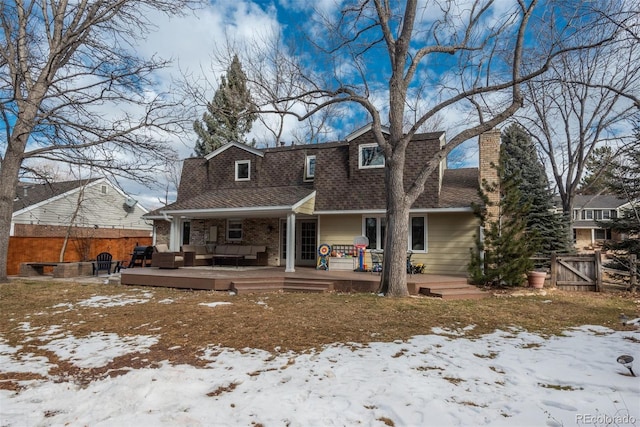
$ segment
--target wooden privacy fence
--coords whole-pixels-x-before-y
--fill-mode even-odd
[[[137,245],[152,245],[152,237],[121,237],[119,238],[104,238],[70,239],[68,243],[64,258],[64,262],[75,262],[91,260],[100,252],[108,252],[112,254],[115,260],[124,260],[128,262],[131,258],[131,253]],[[20,264],[30,262],[49,262],[58,261],[64,238],[60,237],[19,237],[11,236],[9,242],[9,247],[7,263],[7,275],[17,275],[20,271]]]
[[[638,284],[637,263],[635,255],[629,256],[630,266],[629,271],[621,271],[603,267],[602,256],[599,250],[592,254],[578,254],[568,255],[552,254],[550,261],[550,273],[549,284],[560,289],[578,291],[601,291],[604,285],[627,290],[635,290]],[[629,277],[629,282],[624,281],[615,280],[615,276],[622,276]]]

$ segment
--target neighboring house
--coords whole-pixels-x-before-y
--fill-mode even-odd
[[[628,201],[613,195],[576,195],[574,199],[574,204],[572,218],[572,225],[573,237],[575,246],[578,251],[592,251],[600,246],[606,240],[620,240],[620,236],[609,228],[600,226],[597,221],[606,221],[621,216],[622,210],[629,205]]]
[[[356,236],[368,236],[370,249],[384,249],[385,213],[384,157],[374,140],[370,124],[339,142],[257,149],[238,143],[228,143],[205,157],[185,159],[177,201],[144,217],[154,219],[155,236],[157,243],[168,243],[172,250],[179,250],[182,244],[229,243],[258,244],[267,246],[268,264],[286,266],[286,271],[294,271],[296,266],[316,266],[318,245],[352,245]],[[480,163],[485,168],[447,169],[445,160],[426,182],[425,189],[410,211],[409,248],[414,252],[412,261],[425,263],[427,273],[466,274],[470,253],[479,230],[479,222],[473,212],[472,203],[480,203],[478,192],[480,179],[495,175],[495,169],[488,165],[498,162],[500,133],[493,131],[480,137]],[[407,148],[405,182],[409,183],[419,170],[445,143],[444,132],[416,135]],[[365,262],[371,265],[368,253]]]
[[[37,261],[57,261],[65,238],[69,238],[65,259],[71,261],[90,259],[103,250],[109,251],[121,259],[127,258],[137,241],[150,244],[153,226],[141,217],[149,211],[104,178],[46,183],[19,183],[14,201],[10,235],[8,274],[17,274],[20,262]]]

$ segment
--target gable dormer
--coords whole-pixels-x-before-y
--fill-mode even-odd
[[[244,144],[234,142],[230,142],[222,146],[205,156],[207,162],[208,180],[210,186],[219,188],[232,187],[237,187],[241,188],[249,186],[255,186],[259,177],[260,162],[264,156],[264,152]]]

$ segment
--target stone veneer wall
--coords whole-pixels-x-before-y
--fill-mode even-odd
[[[280,244],[279,238],[280,234],[278,218],[246,218],[242,220],[243,228],[243,238],[240,244],[253,245],[266,245],[268,257],[268,264],[275,266],[280,265],[280,256],[279,252]],[[211,242],[219,244],[233,244],[239,242],[226,242],[226,219],[196,219],[191,221],[190,232],[190,243],[196,245],[201,245]],[[156,221],[156,239],[157,243],[169,243],[169,237],[170,227],[168,222],[164,221]],[[217,226],[217,236],[209,236],[211,226]]]

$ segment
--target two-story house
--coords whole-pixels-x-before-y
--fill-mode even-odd
[[[572,216],[572,229],[575,246],[578,251],[592,251],[607,240],[617,240],[621,237],[610,229],[602,226],[602,222],[619,217],[623,208],[628,205],[628,201],[613,195],[576,195],[574,199],[574,206]]]
[[[315,266],[319,244],[351,245],[357,236],[367,236],[369,243],[368,249],[384,249],[385,233],[385,195],[384,172],[385,160],[368,125],[352,133],[343,141],[327,143],[259,149],[236,143],[228,143],[204,157],[185,159],[176,202],[144,216],[154,220],[156,243],[169,243],[170,249],[178,251],[183,244],[230,243],[266,245],[269,265],[286,267],[286,271],[294,271],[296,266]],[[465,274],[470,254],[478,232],[479,222],[473,212],[472,203],[480,203],[478,192],[481,175],[495,174],[495,168],[480,168],[448,169],[444,161],[428,180],[423,193],[411,208],[408,250],[413,251],[413,262],[425,263],[427,272],[445,274]],[[409,184],[424,163],[446,143],[443,132],[416,135],[409,145],[406,158],[405,182]],[[480,165],[497,163],[501,133],[493,131],[480,137]]]

